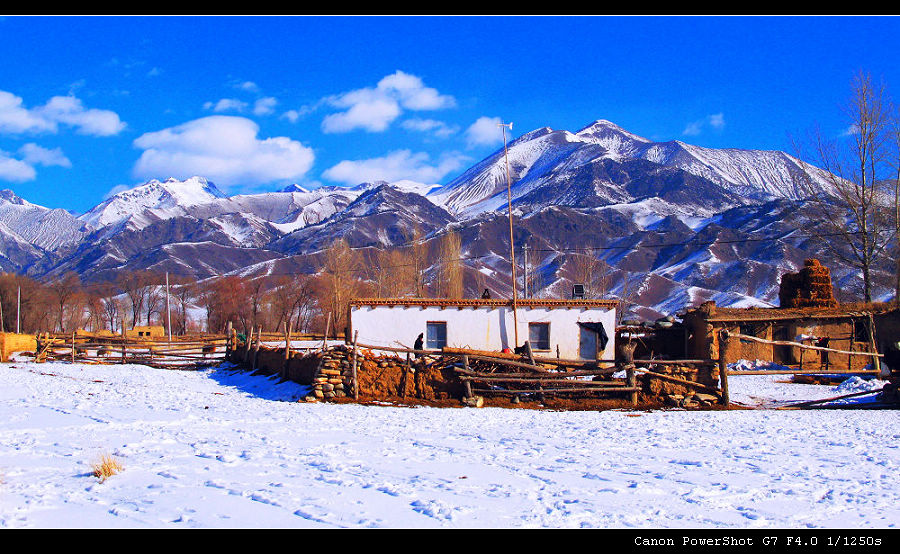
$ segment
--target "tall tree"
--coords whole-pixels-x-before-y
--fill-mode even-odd
[[[862,276],[864,301],[871,302],[873,297],[873,269],[883,253],[888,239],[889,221],[887,217],[883,183],[890,174],[889,154],[890,108],[886,87],[882,84],[874,84],[869,73],[859,72],[852,80],[850,99],[844,108],[850,139],[836,139],[826,138],[819,129],[814,132],[807,161],[825,171],[820,172],[810,168],[803,171],[797,181],[797,191],[813,209],[816,224],[822,225],[826,234],[835,239],[822,241],[832,253],[849,266],[858,270]],[[804,158],[802,146],[798,148],[798,157]],[[827,186],[820,185],[823,178]]]
[[[334,241],[330,247],[325,250],[321,276],[321,299],[320,304],[326,312],[331,314],[332,330],[343,330],[347,324],[347,309],[350,301],[354,296],[358,296],[361,289],[360,273],[362,269],[362,261],[357,251],[351,249],[346,239],[341,238]]]
[[[459,233],[453,230],[449,230],[440,237],[438,245],[438,254],[437,258],[438,272],[437,295],[444,298],[463,298],[463,271],[461,241]]]

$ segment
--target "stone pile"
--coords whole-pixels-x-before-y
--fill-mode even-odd
[[[319,362],[313,382],[313,392],[304,400],[314,401],[337,398],[342,398],[352,394],[352,375],[351,362],[352,350],[342,345],[323,352]]]

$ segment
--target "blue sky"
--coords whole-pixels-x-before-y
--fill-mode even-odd
[[[896,17],[6,17],[0,18],[0,185],[34,203],[84,212],[113,192],[154,178],[207,176],[228,193],[271,191],[286,185],[350,185],[373,179],[445,183],[501,146],[496,120],[514,121],[513,137],[543,126],[575,131],[597,119],[607,119],[632,132],[660,142],[675,139],[700,146],[792,150],[789,135],[801,135],[818,124],[824,133],[839,136],[847,127],[839,106],[849,97],[851,78],[859,69],[900,88],[900,68],[897,63],[900,23]]]

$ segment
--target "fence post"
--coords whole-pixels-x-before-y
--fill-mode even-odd
[[[257,363],[258,353],[260,346],[261,336],[262,330],[260,325],[257,329],[256,339],[254,345],[253,356],[252,369],[255,371],[257,367]]]
[[[291,352],[290,348],[291,344],[291,335],[292,329],[291,327],[292,323],[289,317],[285,327],[285,351],[283,367],[281,372],[282,378],[286,378],[289,361]]]
[[[626,382],[628,387],[634,389],[636,386],[635,369],[635,365],[632,363],[628,363],[625,368],[626,372]],[[638,400],[638,394],[636,390],[632,390],[630,394],[631,400],[633,406],[637,406]]]
[[[245,350],[243,360],[246,364],[249,360],[252,340],[253,340],[253,333],[254,329],[252,326],[249,330],[249,333],[247,337],[245,337]]]
[[[873,353],[872,360],[873,369],[878,371],[877,376],[882,379],[888,378],[890,375],[890,371],[882,373],[882,366],[878,356],[877,347],[875,340],[875,327],[873,315],[870,311],[867,315],[868,321],[868,330],[870,350]]]
[[[473,393],[471,383],[471,381],[467,379],[464,380],[465,392],[466,398],[463,400],[467,400],[473,397]],[[469,369],[468,358],[468,355],[463,355],[462,358],[464,368],[468,374]]]
[[[728,331],[723,329],[719,333],[718,369],[719,371],[721,394],[721,403],[727,407],[730,403],[729,389],[728,386],[727,367],[725,355],[725,343],[728,337]]]
[[[353,394],[354,400],[358,400],[357,362],[357,348],[358,330],[355,330],[353,338],[353,354],[351,367],[353,387]]]

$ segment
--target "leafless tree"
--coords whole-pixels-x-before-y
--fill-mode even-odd
[[[460,235],[456,231],[450,230],[442,235],[439,240],[437,262],[438,267],[437,296],[445,298],[463,298],[463,266],[461,258],[461,242]]]
[[[862,273],[864,302],[871,302],[873,297],[873,269],[885,250],[889,227],[883,185],[886,173],[890,168],[888,156],[891,145],[890,136],[890,108],[886,87],[882,84],[875,84],[869,74],[860,72],[853,78],[850,99],[844,108],[850,139],[828,139],[818,129],[813,133],[808,156],[801,146],[797,146],[798,157],[825,171],[807,168],[798,176],[797,191],[813,209],[815,224],[819,224],[831,239],[823,241],[832,253],[847,265]]]
[[[53,281],[47,285],[53,299],[57,318],[57,325],[58,331],[63,332],[68,330],[65,320],[67,312],[71,312],[72,305],[74,304],[81,287],[80,277],[73,272],[68,272],[63,276]],[[69,322],[76,326],[80,322]]]
[[[347,310],[350,300],[362,291],[360,276],[362,269],[362,261],[357,251],[351,249],[346,239],[341,238],[334,241],[330,247],[325,250],[320,279],[320,304],[326,312],[331,314],[332,330],[342,330],[347,324]]]
[[[572,283],[582,283],[585,287],[585,298],[603,298],[607,294],[610,283],[610,266],[602,259],[594,256],[593,253],[576,253],[570,257]]]

